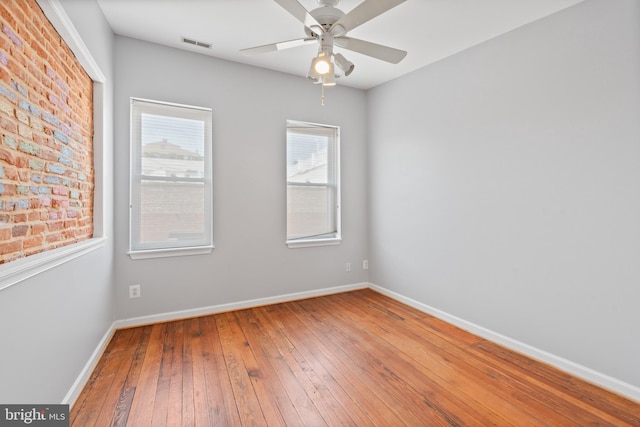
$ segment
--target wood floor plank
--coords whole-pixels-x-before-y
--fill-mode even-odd
[[[135,351],[128,370],[114,414],[113,425],[120,427],[126,425],[142,368],[149,341],[151,337],[152,326],[144,326],[146,327],[132,328],[141,330],[142,336],[139,342],[135,344]],[[124,329],[123,332],[128,330]]]
[[[200,318],[195,318],[190,320],[189,338],[190,348],[190,361],[192,368],[192,374],[190,381],[193,386],[192,395],[193,425],[198,426],[207,426],[216,422],[210,419],[210,412],[208,406],[208,395],[209,391],[206,386],[206,379],[205,362],[203,358],[203,335],[208,333],[202,329],[202,323]]]
[[[373,291],[357,291],[116,331],[70,413],[71,426],[279,426],[353,425],[408,426],[563,425],[640,426],[640,404],[582,381],[543,363],[537,362]]]
[[[240,425],[240,420],[237,406],[233,395],[233,391],[227,369],[225,363],[219,335],[217,330],[216,319],[212,316],[200,318],[201,328],[207,332],[202,335],[204,344],[203,347],[203,354],[205,374],[205,383],[207,394],[207,400],[209,408],[209,418],[212,426],[217,426]]]
[[[163,339],[165,334],[167,323],[153,325],[150,338],[145,355],[130,410],[128,418],[127,425],[139,426],[142,427],[151,425],[153,415],[162,357],[162,353],[164,344]]]
[[[195,426],[195,407],[193,375],[193,361],[192,344],[193,340],[192,331],[192,325],[195,319],[188,319],[179,321],[182,325],[183,335],[182,358],[182,411],[181,415],[182,421],[182,425],[187,426]]]
[[[171,369],[169,375],[169,385],[167,407],[166,425],[171,426],[181,426],[183,423],[182,417],[183,399],[184,392],[183,387],[183,370],[184,322],[183,321],[171,322],[168,326],[168,335],[167,337],[168,343],[171,347]]]
[[[162,355],[160,363],[156,393],[151,424],[153,426],[178,425],[181,423],[181,418],[178,424],[175,424],[176,420],[175,407],[179,403],[181,409],[181,398],[176,402],[170,399],[170,394],[172,381],[174,381],[174,385],[181,380],[181,370],[180,360],[176,353],[181,353],[182,344],[178,337],[177,325],[174,321],[166,324],[164,331],[162,350]],[[173,411],[172,416],[174,420],[174,424],[169,424],[169,410]],[[178,345],[178,351],[175,350]]]
[[[257,395],[249,375],[249,370],[245,364],[245,360],[241,351],[244,346],[244,336],[239,334],[238,328],[235,327],[233,316],[226,313],[216,316],[216,321],[226,367],[230,377],[234,396],[242,425],[268,425],[263,412]],[[266,416],[270,418],[277,418],[273,413],[269,412]],[[278,426],[283,424],[280,419],[277,424]]]

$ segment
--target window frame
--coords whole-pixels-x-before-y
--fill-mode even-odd
[[[130,97],[130,164],[129,179],[130,183],[129,206],[129,249],[127,253],[133,260],[180,256],[199,255],[211,253],[215,247],[213,243],[213,185],[212,132],[213,120],[211,108],[168,102],[135,97]],[[204,239],[203,244],[180,245],[176,246],[166,245],[143,245],[135,241],[136,230],[134,222],[140,194],[139,190],[143,177],[140,166],[142,160],[141,151],[142,146],[141,137],[141,130],[135,126],[140,122],[134,118],[144,112],[135,112],[134,103],[138,103],[140,109],[144,105],[148,106],[149,110],[155,106],[159,108],[172,107],[179,109],[188,109],[205,117],[204,148],[204,176],[201,180],[204,186],[205,199],[204,204]],[[193,178],[177,178],[168,177],[162,181],[194,182]],[[179,115],[174,117],[185,118]]]
[[[288,168],[289,134],[289,127],[327,128],[332,129],[335,133],[335,151],[332,157],[335,157],[335,208],[332,210],[334,217],[336,231],[328,234],[314,236],[295,238],[290,238],[288,229],[286,232],[287,236],[285,244],[290,248],[298,248],[337,245],[342,243],[341,214],[341,175],[340,140],[341,134],[339,126],[296,120],[286,120],[285,156],[286,158],[285,163]],[[287,175],[285,177],[285,196],[287,206],[289,202],[288,189],[289,183]],[[289,212],[287,207],[286,212],[286,228],[288,228],[289,217]],[[321,184],[306,184],[313,186],[323,185]],[[299,185],[306,185],[301,183],[295,183]],[[327,184],[328,187],[333,184]]]

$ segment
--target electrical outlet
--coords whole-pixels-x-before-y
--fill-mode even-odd
[[[351,270],[351,263],[347,262],[345,266],[345,271],[350,272]]]
[[[141,285],[137,284],[135,285],[131,285],[129,288],[129,298],[139,298],[141,295]]]
[[[370,267],[369,266],[368,260],[363,260],[362,263],[362,267],[365,271],[366,270]]]

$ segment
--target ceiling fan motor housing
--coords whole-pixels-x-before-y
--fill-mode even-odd
[[[330,5],[317,8],[309,12],[318,23],[322,25],[324,31],[327,32],[329,31],[332,25],[345,15],[345,13],[338,9]],[[318,37],[307,27],[305,27],[306,34],[310,37]]]

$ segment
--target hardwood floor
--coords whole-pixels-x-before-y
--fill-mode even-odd
[[[533,426],[640,425],[640,405],[468,333],[371,290],[359,291],[117,331],[71,412],[71,426],[240,426],[257,425],[320,426],[324,425],[437,426],[445,425],[468,426],[508,425]]]

